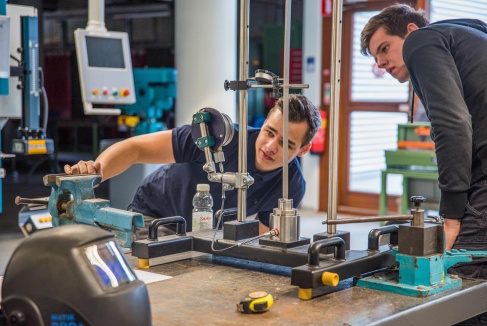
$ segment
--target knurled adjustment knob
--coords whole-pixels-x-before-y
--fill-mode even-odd
[[[422,202],[424,202],[426,201],[426,197],[422,196],[411,196],[410,201],[414,203],[415,207],[420,207]]]

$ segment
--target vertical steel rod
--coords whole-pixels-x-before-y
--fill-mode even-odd
[[[105,1],[103,0],[89,0],[88,9],[88,17],[87,30],[104,30],[106,31],[104,19]]]
[[[290,49],[291,20],[291,10],[292,0],[285,0],[285,15],[284,38],[284,49],[283,86],[282,84],[283,90],[283,172],[282,176],[283,182],[283,199],[288,199],[288,151],[288,140],[289,106],[289,85]]]
[[[249,0],[240,0],[240,52],[239,57],[240,61],[239,66],[239,81],[245,81],[248,79],[248,64],[249,56],[248,52],[249,36]],[[248,124],[247,107],[248,103],[247,90],[239,90],[239,140],[238,163],[238,172],[242,174],[247,173],[247,128]],[[246,200],[247,188],[238,188],[237,194],[238,198],[237,208],[238,208],[237,220],[240,222],[244,222],[246,218]]]
[[[338,172],[338,148],[339,126],[340,82],[341,58],[341,44],[342,22],[342,14],[343,0],[333,0],[332,33],[331,74],[330,129],[329,146],[329,173],[328,196],[328,204],[327,219],[332,220],[337,218],[337,194]],[[332,234],[336,233],[336,225],[327,225],[327,232]]]

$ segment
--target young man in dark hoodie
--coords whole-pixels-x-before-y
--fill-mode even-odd
[[[439,172],[439,186],[441,191],[440,214],[444,219],[444,226],[446,237],[446,249],[487,250],[487,25],[480,20],[466,19],[445,20],[429,24],[422,10],[418,11],[404,4],[396,4],[386,8],[370,20],[362,31],[361,52],[365,55],[372,55],[380,68],[384,69],[401,83],[410,80],[414,91],[421,101],[431,122],[431,135],[434,140]],[[461,276],[487,279],[487,259],[483,258],[468,264],[458,264],[450,271]],[[487,313],[474,318],[470,324],[487,325]]]

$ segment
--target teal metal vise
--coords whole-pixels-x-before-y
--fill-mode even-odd
[[[133,69],[134,82],[136,99],[136,104],[119,106],[125,116],[136,116],[141,119],[135,126],[134,134],[138,135],[150,133],[167,129],[165,125],[162,121],[163,112],[173,108],[174,104],[174,99],[176,95],[176,83],[177,73],[175,69],[171,68],[146,68],[142,69]]]
[[[126,211],[109,207],[110,201],[103,199],[95,198],[94,191],[94,187],[102,182],[100,175],[80,175],[53,174],[44,176],[43,180],[44,185],[52,187],[49,200],[36,200],[17,198],[16,204],[42,204],[47,205],[52,218],[52,223],[53,227],[75,224],[79,224],[92,225],[113,232],[121,247],[130,248],[132,244],[132,236],[134,227],[144,227],[144,223],[143,216],[139,213]]]
[[[410,226],[404,225],[399,225],[398,244],[398,249],[392,251],[400,268],[388,270],[359,280],[355,283],[359,286],[411,296],[424,297],[452,289],[461,287],[463,281],[457,276],[447,274],[448,268],[460,262],[467,262],[472,261],[473,257],[487,257],[487,251],[475,251],[457,250],[445,251],[444,228],[440,221],[433,225],[424,225],[424,210],[420,209],[420,205],[426,198],[419,196],[412,196],[411,201],[415,203],[415,209],[411,209],[412,220]]]

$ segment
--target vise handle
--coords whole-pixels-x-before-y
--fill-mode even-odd
[[[32,204],[43,205],[48,206],[49,201],[49,197],[45,198],[42,199],[42,198],[35,199],[23,198],[19,196],[18,195],[15,199],[15,203],[16,205],[27,204]]]

